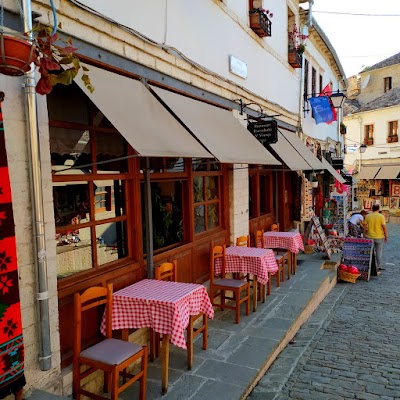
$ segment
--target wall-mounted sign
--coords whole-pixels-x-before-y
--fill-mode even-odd
[[[340,169],[340,170],[344,168],[343,162],[343,158],[335,157],[331,157],[331,161],[332,166],[336,169]]]
[[[231,55],[229,57],[229,68],[230,72],[242,78],[246,79],[248,75],[248,71],[246,63]]]
[[[277,130],[277,121],[271,120],[272,121],[267,121],[249,122],[247,129],[252,133],[254,137],[258,140],[264,145],[272,143],[276,143],[278,141]]]

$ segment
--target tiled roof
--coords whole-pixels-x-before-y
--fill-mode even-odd
[[[381,68],[397,64],[400,64],[400,53],[398,53],[384,60],[377,63],[370,67],[368,67],[361,71],[362,73]]]
[[[373,110],[400,105],[400,87],[394,88],[388,91],[381,96],[361,106],[357,111],[351,112],[354,113],[366,111]]]
[[[355,113],[360,109],[361,105],[357,99],[346,99],[343,105],[343,115],[345,116]]]

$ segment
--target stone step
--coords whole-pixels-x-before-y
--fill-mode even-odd
[[[63,396],[57,395],[40,390],[35,390],[29,397],[25,397],[25,400],[72,400],[72,396]]]

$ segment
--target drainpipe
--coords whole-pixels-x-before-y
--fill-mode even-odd
[[[50,334],[49,311],[49,299],[47,269],[46,250],[44,220],[44,212],[42,182],[41,163],[38,122],[37,115],[37,104],[36,100],[34,68],[31,65],[31,71],[26,73],[24,86],[26,109],[26,124],[28,144],[29,145],[31,194],[33,221],[35,221],[33,228],[35,233],[34,250],[37,255],[35,262],[37,289],[37,304],[39,324],[39,339],[40,343],[39,354],[40,369],[45,372],[51,368],[51,347]],[[32,32],[32,18],[31,0],[23,0],[24,32]]]

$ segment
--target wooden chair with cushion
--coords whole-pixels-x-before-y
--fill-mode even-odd
[[[263,303],[265,302],[267,294],[270,295],[271,293],[271,283],[270,276],[267,283],[267,285],[263,285],[258,282],[259,286],[259,291],[260,297]],[[257,230],[255,233],[254,238],[254,242],[256,247],[259,248],[263,248],[263,235],[264,231],[262,230]]]
[[[284,257],[275,257],[278,264],[278,267],[281,268],[280,265],[282,264],[283,269],[285,264],[286,264],[288,269],[288,279],[289,279],[291,271],[290,272],[289,253],[287,249],[273,249],[277,256],[279,256],[280,255]],[[274,232],[278,232],[280,231],[279,227],[279,223],[277,223],[271,225],[271,231]],[[277,285],[279,288],[280,284],[279,279],[277,275]],[[282,281],[284,281],[284,272],[282,272]]]
[[[250,247],[250,235],[246,235],[248,236],[241,236],[236,239],[236,246],[243,246]]]
[[[79,400],[84,396],[95,399],[106,399],[117,400],[120,393],[134,382],[140,381],[140,399],[144,400],[146,396],[147,362],[148,354],[147,347],[138,345],[128,341],[112,338],[112,285],[110,284],[105,287],[92,287],[80,294],[75,292],[74,299],[74,317],[73,370],[73,385],[74,399]],[[86,320],[86,311],[105,306],[106,332],[105,339],[89,347],[82,350],[82,321]],[[81,387],[81,380],[97,370],[104,371],[105,392],[110,391],[112,397],[104,397],[91,392]],[[137,374],[127,373],[127,367],[140,360],[140,370]],[[122,385],[119,386],[120,375],[124,379]],[[89,368],[82,370],[82,365]]]
[[[210,298],[213,306],[220,307],[223,311],[225,308],[235,310],[235,321],[238,325],[240,321],[240,307],[242,303],[246,303],[246,315],[249,315],[250,311],[250,282],[238,279],[231,279],[225,278],[225,257],[226,245],[219,245],[215,246],[211,242],[210,265]],[[221,264],[221,273],[220,278],[216,278],[215,271],[215,265],[218,259]],[[236,304],[233,306],[226,303],[226,300],[233,300]],[[233,298],[227,297],[225,293],[228,291],[233,293]],[[215,298],[220,297],[220,304],[215,303]],[[241,297],[242,293],[245,295]]]
[[[187,329],[187,358],[188,368],[191,369],[193,364],[194,353],[193,348],[194,339],[200,334],[202,334],[202,347],[205,351],[208,346],[208,317],[203,313],[196,315],[190,315],[189,322]],[[172,262],[165,262],[160,265],[155,267],[154,271],[155,279],[160,280],[165,280],[176,281],[177,260],[173,260]],[[150,352],[152,359],[154,356],[154,352],[158,358],[160,352],[160,334],[155,332],[151,328],[150,333]],[[200,319],[201,316],[202,322],[200,326],[195,326],[196,321]]]

